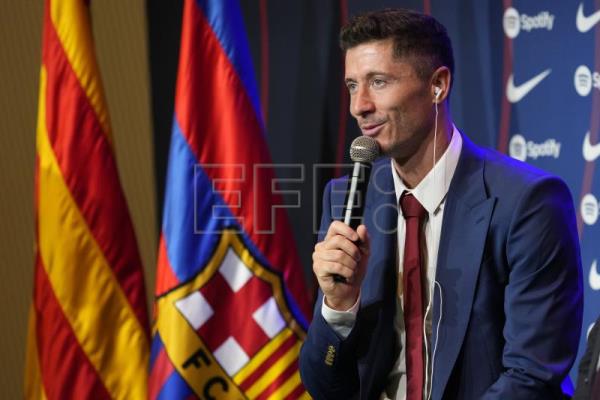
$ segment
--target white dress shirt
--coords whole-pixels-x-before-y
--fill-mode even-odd
[[[427,250],[423,265],[427,275],[423,278],[426,309],[425,318],[426,374],[424,390],[426,400],[431,387],[430,379],[432,367],[432,359],[431,336],[433,307],[431,303],[433,296],[438,251],[441,232],[445,201],[449,186],[457,166],[462,146],[462,139],[460,134],[454,126],[452,137],[447,149],[434,166],[415,188],[408,189],[397,174],[392,160],[391,165],[397,203],[399,204],[400,197],[404,191],[410,192],[425,208],[428,216],[423,226]],[[398,245],[398,274],[399,311],[394,322],[400,338],[401,350],[397,360],[388,378],[388,384],[380,399],[404,400],[406,396],[405,332],[402,311],[402,280],[404,245],[406,225],[400,207],[398,207],[397,235]],[[327,306],[324,300],[322,306],[322,316],[337,334],[343,338],[348,336],[354,325],[360,302],[360,295],[357,301],[348,311],[336,311]]]

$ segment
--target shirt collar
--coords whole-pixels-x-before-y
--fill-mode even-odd
[[[397,202],[398,203],[401,195],[405,191],[412,193],[417,200],[422,204],[429,214],[435,213],[442,203],[448,191],[450,183],[457,166],[462,147],[462,139],[460,134],[453,124],[452,138],[445,152],[434,166],[415,188],[409,190],[402,181],[395,168],[391,159],[391,165]]]

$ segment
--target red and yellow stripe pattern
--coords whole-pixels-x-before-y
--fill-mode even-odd
[[[233,380],[244,392],[248,398],[260,400],[295,399],[310,399],[301,382],[298,366],[298,359],[301,345],[301,341],[293,333],[292,329],[286,328],[265,346],[261,350],[243,369],[234,376]]]
[[[146,399],[149,350],[149,332],[142,267],[131,221],[117,172],[107,109],[95,56],[88,0],[45,0],[43,43],[37,130],[35,199],[36,213],[36,250],[33,298],[29,328],[25,393],[26,398],[46,399],[78,399],[87,398]]]

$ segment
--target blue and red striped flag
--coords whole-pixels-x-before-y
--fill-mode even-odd
[[[286,399],[309,398],[300,381],[298,355],[311,312],[298,255],[280,196],[272,191],[274,174],[271,168],[248,45],[238,0],[185,0],[174,115],[157,270],[155,320],[151,352],[149,397],[155,399],[220,398],[243,399]]]
[[[32,399],[144,399],[147,394],[149,349],[150,336],[142,267],[132,224],[118,175],[108,114],[95,54],[88,0],[46,0],[45,5],[36,146],[35,191],[36,252],[32,304],[30,316],[24,398]]]

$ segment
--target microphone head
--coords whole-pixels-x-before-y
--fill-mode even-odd
[[[366,136],[359,136],[353,140],[350,149],[350,157],[353,162],[357,162],[370,163],[380,156],[379,155],[380,151],[379,146],[376,140],[370,137]]]

